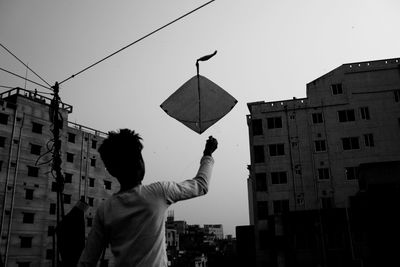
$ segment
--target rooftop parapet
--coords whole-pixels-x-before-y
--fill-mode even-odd
[[[346,73],[355,72],[361,72],[378,70],[392,68],[399,68],[400,60],[399,58],[395,58],[391,59],[379,60],[374,61],[370,61],[351,63],[343,64],[342,67],[344,67]]]
[[[98,136],[103,138],[107,138],[108,136],[108,134],[104,132],[88,127],[75,123],[68,121],[68,127],[76,129],[80,131],[82,131],[91,134],[95,136]]]
[[[52,103],[53,99],[39,94],[40,93],[38,93],[17,87],[10,90],[0,93],[0,99],[4,99],[7,100],[17,95],[27,98],[40,103],[45,104],[50,106]],[[59,108],[64,110],[68,112],[68,113],[72,113],[73,108],[71,105],[61,102],[59,102]]]
[[[266,112],[281,111],[285,109],[291,110],[294,109],[303,108],[307,107],[308,102],[308,98],[300,98],[298,99],[294,97],[293,99],[289,100],[273,101],[269,102],[261,101],[247,103],[248,108],[250,112],[250,113],[257,112]]]

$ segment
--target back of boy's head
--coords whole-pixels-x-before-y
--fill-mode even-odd
[[[108,136],[100,146],[98,150],[103,161],[109,173],[118,179],[122,183],[121,178],[125,179],[129,177],[135,178],[135,173],[144,167],[141,163],[142,159],[141,151],[143,147],[140,140],[143,139],[136,133],[129,129],[120,129],[119,132],[110,131]],[[139,179],[138,183],[140,183],[143,177],[136,177]]]

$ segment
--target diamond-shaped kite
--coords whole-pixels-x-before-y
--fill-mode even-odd
[[[163,110],[169,115],[182,123],[194,131],[200,134],[226,115],[236,104],[237,100],[219,86],[203,76],[199,75],[199,61],[206,61],[215,55],[217,52],[216,50],[213,54],[202,57],[196,61],[197,75],[191,78],[185,83],[160,105]]]

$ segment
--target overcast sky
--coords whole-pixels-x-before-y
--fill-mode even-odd
[[[345,63],[400,57],[400,39],[399,35],[400,17],[400,1],[396,0],[273,0],[248,0],[244,1],[217,0],[202,9],[63,84],[60,95],[64,102],[73,105],[75,111],[69,116],[70,121],[104,131],[127,127],[136,130],[143,137],[146,172],[145,183],[161,180],[181,180],[193,177],[197,170],[204,143],[210,134],[219,139],[219,148],[214,155],[216,161],[209,194],[203,197],[174,205],[175,218],[185,220],[191,224],[224,224],[225,234],[234,234],[235,226],[249,224],[247,185],[247,166],[250,162],[248,132],[246,120],[248,102],[281,100],[305,96],[306,84]],[[0,0],[0,42],[12,51],[51,84],[65,79],[98,60],[206,2],[194,0],[151,0],[141,1],[69,0]],[[200,73],[223,88],[238,100],[236,107],[220,121],[200,136],[165,114],[159,105],[187,80],[196,74],[195,62],[197,58],[213,52],[218,49],[217,55],[209,61],[201,63]],[[26,68],[0,48],[0,67],[25,76]],[[0,72],[0,85],[25,87],[25,81]],[[42,89],[28,83],[27,89]],[[28,78],[41,81],[29,73]]]

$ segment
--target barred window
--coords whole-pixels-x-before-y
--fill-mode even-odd
[[[326,141],[324,140],[317,140],[313,142],[315,143],[315,151],[318,152],[322,152],[326,151]]]
[[[374,141],[373,134],[364,134],[364,142],[366,147],[374,147]]]
[[[355,114],[354,109],[350,109],[348,110],[342,110],[338,111],[338,114],[339,122],[346,122],[355,121]]]
[[[269,147],[269,152],[270,156],[278,156],[285,155],[284,146],[284,144],[270,144]]]
[[[329,168],[318,168],[318,179],[321,180],[326,180],[330,179],[330,173]]]
[[[282,128],[282,118],[280,117],[270,117],[272,118],[267,118],[267,128],[269,129]]]
[[[331,86],[332,94],[335,95],[343,94],[343,90],[342,85],[341,83],[336,83],[338,84],[332,84]]]
[[[279,172],[271,172],[271,183],[274,184],[287,184],[287,173],[285,171],[281,171]]]
[[[342,144],[343,150],[351,150],[358,149],[360,148],[359,143],[359,138],[357,137],[349,137],[345,138],[342,138]]]
[[[322,113],[314,113],[313,112],[312,117],[313,124],[316,124],[323,123],[323,117]]]
[[[362,120],[370,120],[370,116],[369,109],[368,107],[361,107],[359,108],[360,114],[360,116]]]

